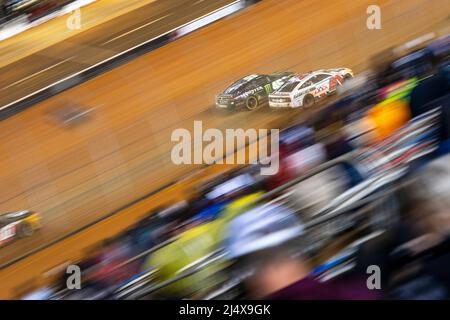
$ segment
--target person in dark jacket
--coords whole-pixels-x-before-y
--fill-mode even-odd
[[[345,278],[323,283],[312,277],[313,267],[310,259],[301,252],[306,248],[300,237],[303,233],[303,226],[294,212],[288,207],[278,204],[266,204],[254,208],[231,221],[228,230],[226,245],[230,258],[235,259],[235,270],[237,278],[246,274],[244,284],[247,297],[253,299],[314,300],[358,300],[377,299],[380,295],[366,286],[366,279]]]
[[[358,263],[358,272],[362,273],[368,265],[376,264],[380,267],[382,274],[382,287],[387,289],[390,298],[399,299],[412,299],[425,300],[446,299],[450,298],[450,154],[431,162],[414,175],[413,179],[401,189],[399,193],[402,215],[401,220],[384,233],[384,236],[374,241],[366,243],[359,251],[357,259]]]
[[[290,244],[286,244],[281,247],[266,251],[262,251],[257,254],[248,257],[255,266],[255,271],[253,275],[247,279],[246,284],[251,298],[275,300],[370,300],[379,299],[381,296],[377,290],[372,290],[367,287],[366,278],[347,277],[334,279],[323,283],[312,276],[313,269],[309,259],[305,255],[293,254],[292,248],[298,250],[295,245]]]

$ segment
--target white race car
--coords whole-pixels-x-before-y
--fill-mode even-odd
[[[41,224],[41,219],[40,214],[32,211],[26,210],[22,210],[24,211],[19,211],[0,214],[0,247],[18,238],[31,236],[34,232],[40,228]]]
[[[335,92],[337,87],[342,84],[345,80],[353,77],[353,73],[351,69],[345,68],[337,68],[335,69],[329,69],[319,70],[312,72],[295,76],[291,78],[281,87],[276,91],[269,95],[269,106],[273,108],[287,108],[310,107],[316,103],[321,98]]]

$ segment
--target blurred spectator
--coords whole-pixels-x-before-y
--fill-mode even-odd
[[[450,100],[449,96],[450,92],[450,63],[445,63],[440,68],[439,73],[420,82],[420,84],[412,91],[411,96],[411,101],[410,106],[412,115],[415,117],[429,110],[433,107],[430,103],[434,100],[438,99],[445,96],[447,101]]]
[[[307,179],[295,185],[292,190],[288,198],[290,202],[297,211],[301,213],[302,217],[306,220],[312,219],[319,212],[334,199],[345,191],[349,186],[350,181],[345,170],[342,166],[334,166]]]
[[[374,132],[378,141],[384,139],[390,135],[396,130],[407,123],[407,121],[411,118],[408,104],[406,101],[398,99],[400,100],[389,101],[385,101],[377,105],[370,109],[367,116],[373,124],[374,124],[375,128]]]
[[[372,291],[366,288],[366,278],[358,278],[338,279],[327,282],[321,282],[313,278],[310,274],[312,270],[312,266],[305,257],[299,256],[296,257],[289,253],[289,244],[271,252],[261,253],[261,259],[256,273],[250,280],[250,285],[257,298],[259,293],[264,293],[264,296],[269,299],[288,300],[367,300],[376,299],[380,297],[376,291]]]
[[[321,283],[310,276],[312,266],[308,258],[302,255],[301,236],[303,232],[303,227],[295,213],[283,205],[275,204],[267,204],[248,211],[235,219],[230,223],[227,244],[230,258],[236,259],[234,273],[248,273],[245,282],[248,297],[258,299],[264,298],[277,299],[370,299],[378,297],[373,293],[365,287],[365,280],[356,282],[352,280],[338,281],[327,283]]]
[[[407,188],[408,193],[406,194],[409,221],[413,222],[413,228],[419,237],[425,236],[421,245],[419,247],[419,242],[415,242],[411,249],[420,251],[446,238],[450,233],[450,154],[428,164],[418,175],[417,179],[412,185]]]
[[[450,248],[449,244],[450,226],[450,154],[430,163],[417,174],[413,183],[404,187],[400,194],[400,198],[403,204],[402,210],[405,214],[399,225],[393,225],[384,237],[376,242],[367,245],[361,249],[358,259],[361,269],[358,271],[363,272],[368,265],[375,264],[381,267],[383,285],[388,287],[393,298],[408,299],[448,299],[450,291]]]

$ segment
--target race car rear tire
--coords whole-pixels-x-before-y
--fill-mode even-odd
[[[314,96],[310,95],[308,95],[304,97],[303,102],[303,107],[306,108],[312,107],[315,103],[315,99]]]
[[[259,103],[258,99],[254,96],[251,96],[247,98],[246,103],[246,108],[251,111],[257,109],[259,105]]]
[[[32,225],[26,222],[22,222],[19,227],[18,231],[18,235],[20,238],[27,237],[31,236],[32,235],[34,231]]]

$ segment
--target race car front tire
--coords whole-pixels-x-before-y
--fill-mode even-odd
[[[254,96],[251,96],[247,98],[246,103],[246,108],[251,111],[257,109],[259,105],[259,103],[258,99]]]

